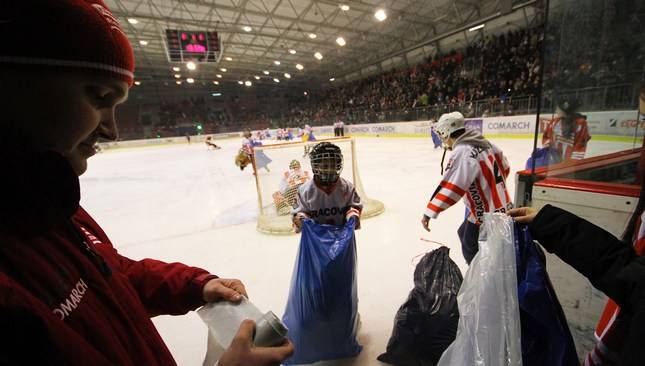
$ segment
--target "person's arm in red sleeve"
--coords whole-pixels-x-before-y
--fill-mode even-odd
[[[125,274],[139,295],[150,316],[163,315],[182,315],[205,304],[203,289],[207,282],[218,277],[200,268],[192,267],[179,263],[167,263],[152,259],[144,259],[136,261],[120,255],[115,251],[120,267],[120,271]]]

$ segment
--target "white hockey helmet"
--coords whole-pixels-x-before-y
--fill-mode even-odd
[[[464,116],[459,112],[453,112],[444,114],[440,117],[438,122],[433,123],[432,127],[434,131],[438,134],[442,141],[446,142],[450,137],[450,135],[454,132],[465,128],[465,123]]]

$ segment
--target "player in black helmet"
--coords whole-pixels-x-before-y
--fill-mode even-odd
[[[295,229],[299,232],[303,218],[310,218],[320,224],[343,225],[349,216],[355,216],[357,220],[357,229],[360,225],[358,220],[362,207],[362,203],[352,183],[339,176],[343,168],[343,157],[341,149],[337,146],[328,142],[322,142],[315,145],[309,153],[314,179],[303,184],[298,191],[298,205],[293,212],[293,221]]]

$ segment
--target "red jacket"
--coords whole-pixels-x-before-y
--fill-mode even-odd
[[[67,171],[61,185],[56,184],[60,177],[52,177],[58,170],[52,168],[47,180],[47,188],[27,187],[33,194],[42,196],[41,203],[43,209],[32,215],[26,210],[17,209],[10,215],[0,215],[6,221],[0,222],[0,364],[131,365],[174,365],[175,361],[149,318],[161,314],[183,314],[203,304],[202,291],[204,283],[215,277],[204,270],[177,263],[170,264],[150,259],[135,261],[119,255],[102,229],[78,204],[78,200],[69,198],[78,197],[78,180],[70,178]],[[9,209],[18,202],[1,189],[0,198],[7,198]],[[63,188],[60,195],[51,195],[51,186]],[[48,167],[44,167],[38,174],[47,174]],[[46,212],[51,220],[47,221],[42,212]],[[27,179],[28,184],[39,184]],[[74,212],[71,217],[64,212]]]

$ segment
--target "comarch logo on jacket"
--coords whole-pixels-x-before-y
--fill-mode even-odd
[[[65,319],[72,311],[76,309],[81,302],[85,293],[87,292],[88,287],[84,280],[81,278],[72,289],[70,294],[67,297],[57,308],[53,309],[54,314],[56,314],[61,320],[65,320]]]

